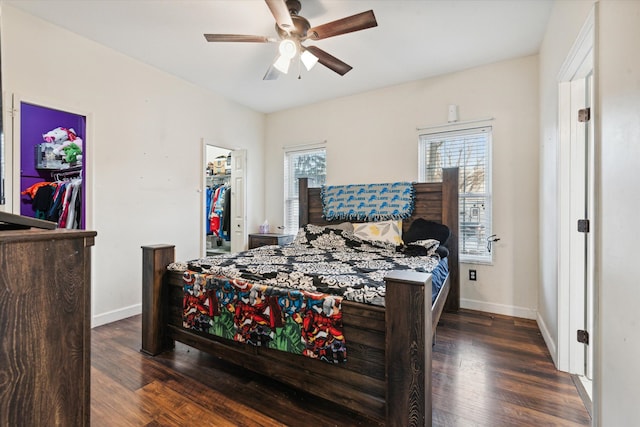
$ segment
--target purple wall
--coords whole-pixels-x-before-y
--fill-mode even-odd
[[[42,134],[58,127],[73,128],[78,136],[83,139],[83,155],[82,164],[85,164],[84,153],[86,145],[86,118],[80,115],[22,102],[20,107],[21,157],[20,190],[21,192],[38,182],[47,181],[52,181],[52,175],[50,171],[36,170],[35,146],[43,142]],[[33,209],[30,195],[21,195],[20,215],[34,217],[35,213]],[[85,194],[82,190],[82,206],[81,227],[84,228],[85,220]]]

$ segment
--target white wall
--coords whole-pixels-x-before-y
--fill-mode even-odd
[[[439,77],[422,80],[268,115],[266,122],[265,172],[270,178],[265,188],[267,218],[270,224],[279,225],[283,223],[283,147],[327,140],[327,181],[331,184],[382,182],[418,179],[418,127],[447,123],[447,105],[458,104],[461,121],[493,116],[493,156],[494,232],[503,239],[495,246],[495,265],[473,265],[478,271],[478,282],[469,282],[467,271],[470,265],[463,265],[461,275],[462,306],[535,319],[537,304],[538,268],[538,61],[537,56],[529,56]]]
[[[595,414],[597,425],[610,426],[637,425],[640,399],[640,342],[639,336],[640,318],[638,307],[640,300],[640,287],[633,266],[638,260],[638,233],[634,228],[637,223],[640,210],[640,191],[638,173],[640,162],[640,57],[639,53],[640,29],[640,2],[633,0],[602,0],[600,4],[599,47],[600,57],[598,62],[599,84],[599,105],[601,129],[600,160],[601,196],[599,205],[600,213],[601,241],[599,281],[599,320],[597,324]]]
[[[637,424],[638,391],[640,387],[640,342],[637,331],[640,324],[637,303],[640,299],[640,288],[630,266],[637,262],[637,234],[633,231],[640,209],[637,171],[640,157],[640,59],[637,48],[640,37],[640,2],[633,0],[601,0],[599,4],[599,17],[596,22],[597,39],[595,120],[601,132],[596,137],[597,219],[595,231],[599,244],[596,256],[596,315],[594,375],[594,426],[622,426]],[[557,273],[555,240],[557,203],[555,182],[557,175],[557,74],[593,4],[590,0],[578,1],[557,1],[554,7],[540,55],[541,179],[540,209],[541,213],[541,277],[539,311],[550,332],[555,334],[557,327]]]
[[[141,311],[141,245],[159,243],[175,243],[177,259],[188,259],[200,256],[201,228],[200,204],[203,168],[202,139],[221,146],[248,149],[247,209],[249,229],[263,220],[263,150],[264,116],[84,38],[35,18],[9,6],[2,5],[3,81],[6,102],[13,92],[32,102],[87,115],[88,195],[92,203],[89,207],[88,228],[98,231],[93,254],[93,308],[94,324],[106,323]],[[11,200],[12,176],[20,173],[9,161],[7,173],[7,189]],[[7,128],[7,157],[11,158],[11,134]]]
[[[593,0],[578,0],[574,1],[557,1],[554,5],[545,36],[539,53],[540,69],[540,186],[539,200],[540,220],[540,283],[538,297],[538,321],[553,359],[557,362],[558,328],[558,221],[558,125],[558,75],[593,5]]]

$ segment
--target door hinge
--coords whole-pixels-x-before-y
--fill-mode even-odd
[[[578,112],[578,121],[582,123],[590,120],[590,108],[588,107],[586,108],[580,109]]]
[[[577,228],[578,232],[584,233],[588,233],[590,230],[590,223],[589,219],[579,219],[577,223]]]
[[[577,333],[577,341],[588,345],[589,343],[589,333],[585,330],[578,330]]]

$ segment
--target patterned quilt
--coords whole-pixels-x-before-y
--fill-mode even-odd
[[[298,354],[332,363],[346,362],[347,357],[346,347],[342,329],[341,297],[296,290],[289,290],[188,271],[184,275],[183,327],[204,332],[236,341]]]
[[[431,272],[439,262],[437,255],[408,256],[393,245],[377,242],[365,241],[355,236],[351,232],[314,225],[308,225],[301,229],[293,243],[283,246],[265,246],[240,253],[214,256],[192,261],[175,263],[168,267],[173,270],[185,271],[186,270],[282,288],[324,293],[342,297],[346,300],[384,306],[385,287],[384,278],[391,270],[412,270],[422,272]]]

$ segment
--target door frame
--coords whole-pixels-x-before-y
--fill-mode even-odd
[[[200,192],[201,193],[200,204],[200,251],[201,257],[206,257],[206,230],[205,225],[207,220],[205,211],[206,209],[206,176],[205,172],[207,165],[207,146],[211,146],[231,151],[232,159],[235,152],[246,152],[246,150],[231,147],[203,138],[201,141],[201,176],[202,176]],[[233,236],[231,239],[231,251],[236,252],[242,249],[238,248],[245,248],[247,238],[246,231],[246,170],[245,168],[243,180],[245,188],[239,189],[234,189],[231,193],[231,206],[238,206],[238,201],[234,198],[239,197],[244,198],[242,205],[244,208],[243,216],[244,220],[241,228],[243,233],[241,240],[234,243]],[[246,163],[246,153],[243,157],[243,163]]]
[[[5,173],[9,171],[5,176],[5,207],[7,211],[16,214],[20,214],[21,136],[20,128],[21,124],[21,104],[24,103],[85,117],[85,136],[83,142],[83,189],[84,229],[91,230],[95,228],[94,213],[93,208],[94,204],[93,175],[95,160],[93,141],[94,141],[93,124],[93,114],[73,105],[61,104],[56,100],[18,93],[11,93],[9,102],[4,105],[10,105],[10,125],[4,124],[5,150],[9,145],[11,152],[5,151],[5,160],[11,159],[11,164],[8,168],[5,161]],[[7,131],[10,127],[10,140]],[[9,140],[10,144],[5,143]]]
[[[588,310],[585,306],[585,292],[584,277],[592,281],[595,277],[595,259],[590,257],[587,271],[575,263],[578,244],[575,235],[577,226],[573,217],[583,199],[572,193],[572,188],[587,184],[578,182],[585,179],[584,174],[580,177],[576,165],[584,155],[593,155],[586,152],[576,153],[576,137],[580,138],[580,133],[586,131],[577,127],[577,112],[571,100],[576,88],[576,82],[590,77],[592,86],[596,84],[594,76],[595,21],[596,9],[593,7],[558,75],[558,123],[559,131],[558,156],[558,256],[558,303],[557,307],[558,317],[557,366],[559,370],[585,375],[585,362],[591,358],[585,358],[584,345],[576,342],[576,325],[587,315],[594,316],[593,310]],[[587,131],[594,138],[593,94],[589,92],[585,84],[584,92],[585,100],[590,101],[592,112]],[[595,212],[590,211],[592,230],[589,234],[587,246],[592,251],[594,238]],[[587,197],[592,208],[594,205],[595,187]],[[589,352],[593,355],[594,334],[591,329]],[[592,169],[589,178],[593,184],[593,176],[596,172]],[[592,292],[590,300],[594,304]],[[587,328],[592,321],[582,327]],[[584,250],[586,258],[588,252]]]

